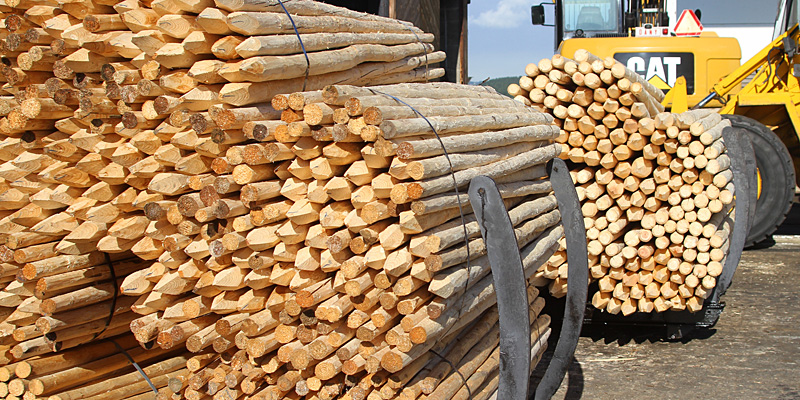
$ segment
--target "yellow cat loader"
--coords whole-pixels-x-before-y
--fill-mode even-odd
[[[572,57],[576,49],[585,49],[600,57],[610,56],[638,72],[656,86],[669,91],[664,103],[677,113],[688,107],[719,107],[737,130],[751,138],[758,170],[758,197],[755,214],[746,243],[748,247],[768,238],[784,220],[791,206],[795,192],[796,169],[800,164],[800,114],[797,109],[800,104],[800,57],[798,53],[798,0],[781,0],[776,25],[775,40],[753,57],[740,66],[741,51],[737,39],[720,37],[707,31],[696,37],[674,37],[667,16],[668,0],[557,0],[551,4],[555,7],[556,45],[563,56]],[[532,7],[533,24],[544,25],[544,8],[552,3]],[[742,88],[742,83],[749,77],[753,78]]]

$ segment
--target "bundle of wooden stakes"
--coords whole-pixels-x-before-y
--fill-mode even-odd
[[[225,156],[214,159],[212,179],[195,192],[190,185],[192,177],[174,172],[159,172],[148,181],[140,222],[132,253],[154,261],[145,269],[120,269],[130,252],[93,260],[99,265],[47,277],[64,278],[75,272],[107,280],[112,269],[120,274],[122,293],[139,297],[117,299],[112,308],[127,316],[130,310],[145,315],[129,323],[142,345],[155,344],[158,350],[131,350],[139,360],[159,359],[145,370],[170,372],[159,379],[187,398],[240,398],[281,398],[286,395],[331,398],[346,390],[353,398],[372,396],[416,398],[422,391],[436,398],[466,398],[470,392],[489,396],[498,384],[499,338],[492,281],[482,239],[464,191],[471,177],[482,174],[497,178],[510,209],[529,276],[553,253],[562,234],[559,215],[543,165],[561,151],[552,141],[559,133],[549,116],[519,105],[485,88],[443,84],[364,88],[340,86],[273,99],[285,120],[255,122],[252,129],[268,135],[228,147]],[[52,400],[85,396],[136,395],[148,389],[133,374],[63,391],[106,374],[125,361],[120,353],[87,363],[86,353],[109,342],[62,355],[37,357],[5,368],[15,394],[51,395]],[[544,303],[530,287],[533,357],[540,357],[549,331],[547,317],[538,315]],[[80,296],[70,286],[65,303],[84,301],[105,312],[111,305],[108,297]],[[56,329],[72,320],[55,313],[36,319],[36,328]],[[105,231],[81,243],[105,249],[104,241],[121,239]],[[192,352],[214,351],[194,358],[170,356],[170,351],[184,346]],[[36,277],[36,261],[26,264],[17,275]],[[447,157],[427,121],[433,123],[450,153]],[[43,367],[66,357],[69,368]],[[8,235],[6,246],[16,247],[18,234]],[[427,120],[418,116],[406,103],[431,116]],[[93,332],[103,332],[105,313],[100,320]],[[52,242],[56,249],[71,241],[66,238]],[[76,258],[94,255],[68,255],[74,267]],[[124,348],[130,348],[130,339],[122,339]],[[41,354],[29,351],[16,358]],[[99,290],[99,286],[88,284],[86,290]],[[48,298],[38,302],[41,313]],[[104,294],[115,294],[111,283]]]
[[[444,72],[431,66],[444,58],[430,47],[431,36],[408,24],[304,0],[284,1],[301,38],[277,1],[83,1],[8,0],[0,7],[3,95],[0,99],[0,208],[2,278],[0,337],[0,391],[6,399],[152,399],[151,385],[129,366],[128,356],[140,364],[162,398],[410,398],[487,398],[498,385],[498,327],[493,286],[477,222],[470,211],[466,191],[470,178],[483,174],[496,178],[510,211],[529,276],[555,252],[563,230],[543,165],[560,152],[551,118],[484,88],[443,84],[379,86],[374,91],[348,86],[323,87],[329,83],[379,84],[429,80]],[[547,315],[538,315],[544,303],[531,286],[532,359],[540,356],[549,332]],[[437,141],[428,120],[443,138]],[[421,119],[407,104],[430,118]]]
[[[144,206],[156,202],[162,205],[171,200],[147,188],[152,178],[162,171],[183,174],[197,190],[213,181],[210,162],[233,144],[250,140],[242,130],[243,121],[279,118],[281,114],[264,105],[232,110],[224,125],[217,127],[208,114],[238,105],[268,101],[275,93],[321,88],[330,83],[366,84],[423,81],[443,75],[443,70],[432,66],[445,58],[429,44],[434,38],[410,24],[309,1],[284,2],[298,27],[299,39],[278,1],[251,3],[196,1],[73,1],[7,0],[0,5],[0,80],[3,84],[0,100],[0,276],[0,365],[0,393],[9,398],[38,398],[101,378],[109,382],[68,396],[81,399],[96,394],[119,400],[151,390],[135,375],[126,375],[127,358],[118,351],[125,350],[148,371],[183,374],[193,364],[180,351],[140,350],[128,327],[144,307],[163,307],[176,298],[167,296],[144,305],[120,294],[119,285],[129,274],[152,266],[140,259],[157,259],[164,251],[163,240],[177,229],[166,221],[150,221],[144,214]],[[166,388],[167,375],[152,381],[159,388]],[[181,363],[162,364],[183,356]]]
[[[557,55],[526,67],[526,75],[507,89],[517,101],[552,114],[562,133],[556,141],[563,145],[561,157],[571,163],[571,173],[581,198],[588,243],[590,276],[599,283],[591,303],[597,308],[614,314],[674,310],[699,311],[721,272],[733,220],[733,176],[722,135],[729,122],[712,110],[696,110],[678,114],[665,112],[660,103],[665,94],[612,58],[601,59],[583,50],[577,50],[573,60]],[[567,263],[564,245],[537,273],[537,285],[549,284],[551,294],[562,296],[567,286]]]
[[[550,117],[516,103],[487,88],[438,83],[371,87],[333,86],[317,91],[275,96],[271,106],[282,111],[280,120],[255,122],[253,142],[233,145],[213,162],[215,180],[200,190],[193,192],[184,176],[166,172],[155,176],[147,189],[173,198],[147,204],[145,214],[155,222],[166,221],[177,230],[162,241],[166,250],[148,270],[131,273],[122,285],[123,294],[137,295],[143,316],[130,325],[142,343],[154,340],[163,350],[185,345],[192,353],[209,349],[243,360],[234,365],[216,361],[190,375],[182,396],[199,399],[206,393],[223,398],[281,398],[285,396],[332,398],[345,390],[353,398],[415,398],[423,392],[435,398],[463,398],[483,385],[488,396],[497,386],[498,344],[494,291],[484,244],[465,191],[472,176],[486,175],[499,179],[530,275],[555,251],[563,230],[543,165],[561,151],[553,139],[559,134]],[[547,316],[537,316],[543,304],[531,287],[535,341],[549,332]],[[212,379],[225,370],[233,385]],[[482,317],[479,334],[469,324]],[[434,358],[444,350],[449,362]],[[541,345],[532,356],[541,355]]]

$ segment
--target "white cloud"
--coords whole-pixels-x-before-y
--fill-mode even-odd
[[[494,9],[487,10],[479,13],[476,17],[470,18],[470,22],[482,27],[497,28],[511,28],[520,26],[523,23],[530,20],[530,7],[533,1],[527,0],[499,0]]]

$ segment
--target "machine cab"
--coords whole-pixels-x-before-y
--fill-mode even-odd
[[[555,44],[554,48],[558,48],[562,41],[574,38],[595,38],[626,37],[632,34],[631,29],[639,25],[650,29],[668,25],[668,17],[662,4],[663,0],[636,2],[632,1],[626,6],[625,0],[557,0],[551,3],[544,3],[532,7],[532,20],[534,25],[546,25],[545,20],[546,6],[555,6],[555,22],[551,26],[555,26]],[[659,30],[660,35],[668,33]]]

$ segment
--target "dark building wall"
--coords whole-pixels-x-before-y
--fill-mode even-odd
[[[379,10],[381,1],[369,0],[324,0],[322,2],[358,11],[371,13],[372,14],[379,14]]]
[[[452,82],[456,82],[467,83],[467,78],[468,74],[467,69],[467,6],[468,0],[440,0],[440,29],[442,48],[447,54],[444,67],[446,71],[445,80]]]
[[[436,37],[434,41],[434,45],[436,49],[441,49],[440,40],[441,35],[440,28],[440,0],[397,0],[396,18],[401,20],[410,22],[424,31],[430,33],[434,33]]]
[[[410,22],[426,32],[435,34],[434,47],[447,53],[447,60],[441,65],[446,71],[443,81],[459,82],[459,77],[465,81],[467,74],[466,67],[466,11],[468,0],[395,0],[395,18]],[[390,0],[324,0],[325,3],[333,4],[355,10],[380,15],[389,16],[390,8]]]

